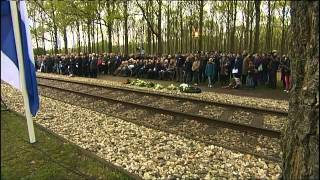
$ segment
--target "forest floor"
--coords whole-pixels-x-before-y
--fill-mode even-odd
[[[25,118],[20,116],[15,113],[8,111],[3,111],[1,106],[1,179],[75,179],[75,180],[92,178],[93,179],[131,179],[122,173],[113,171],[96,160],[80,152],[79,148],[67,142],[63,142],[56,137],[35,126],[35,131],[37,142],[31,145],[29,141],[26,122]]]
[[[215,84],[212,88],[208,88],[208,86],[207,82],[205,83],[200,83],[198,87],[200,87],[202,91],[209,92],[221,93],[234,95],[243,96],[253,97],[264,98],[280,100],[288,100],[289,98],[289,94],[284,92],[282,88],[282,84],[280,81],[280,75],[278,78],[277,87],[276,89],[272,89],[268,87],[264,86],[259,86],[253,89],[248,88],[232,89],[228,89],[222,88],[222,86],[218,83]],[[101,75],[97,78],[111,81],[124,82],[128,79],[136,79],[136,78],[107,75]],[[172,84],[178,86],[182,84],[175,81],[167,81],[151,79],[147,79],[139,78],[139,79],[147,81],[149,81],[161,84],[166,86]]]

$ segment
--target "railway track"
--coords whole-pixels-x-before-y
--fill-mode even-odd
[[[89,85],[84,83],[74,82],[63,80],[58,80],[50,78],[38,78],[40,85],[49,87],[54,85],[55,88],[62,90],[70,90],[68,92],[84,94],[100,98],[104,100],[120,103],[124,103],[136,107],[143,108],[157,112],[172,115],[177,115],[185,118],[189,118],[210,123],[213,122],[219,126],[238,130],[254,132],[260,134],[271,137],[280,138],[281,133],[281,129],[286,119],[286,112],[272,110],[252,107],[248,107],[231,104],[213,102],[190,98],[152,93],[148,92],[148,93],[137,90],[117,88],[115,87],[109,87],[94,85]],[[279,119],[279,121],[269,125],[267,122],[271,115],[273,119]]]
[[[122,90],[101,86],[92,86],[87,84],[64,81],[47,78],[38,78],[41,94],[49,97],[104,113],[113,115],[137,124],[168,132],[173,132],[202,142],[221,146],[229,149],[251,154],[275,161],[279,161],[280,154],[279,142],[280,132],[272,129],[260,128],[236,122],[220,120],[201,115],[185,112],[189,110],[182,108],[180,111],[172,109],[169,107],[163,108],[154,106],[154,99],[150,93],[146,96],[146,93],[132,91]],[[147,96],[147,100],[138,102],[130,101],[130,99],[142,99]],[[215,137],[220,133],[225,135],[225,139]],[[154,97],[160,99],[164,96],[155,94]],[[187,99],[198,106],[200,103]],[[182,100],[178,102],[183,104]],[[229,143],[229,141],[234,143]]]
[[[68,83],[68,82],[80,85],[96,87],[107,88],[114,91],[118,91],[117,90],[129,92],[141,94],[143,95],[148,94],[155,96],[161,97],[165,97],[170,99],[174,99],[190,101],[201,103],[205,103],[212,104],[218,106],[232,108],[238,108],[239,110],[243,110],[260,113],[267,113],[275,115],[283,116],[287,116],[289,112],[280,110],[263,108],[259,107],[255,107],[243,105],[233,104],[220,102],[216,102],[207,100],[199,99],[193,97],[189,97],[179,96],[168,94],[158,94],[153,92],[145,91],[140,89],[136,89],[121,87],[109,86],[105,85],[91,84],[80,82],[70,80],[58,79],[50,77],[45,77],[41,76],[36,78],[39,80],[43,79],[46,80],[53,80],[61,82],[65,82]]]

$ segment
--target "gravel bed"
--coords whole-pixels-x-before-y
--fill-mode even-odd
[[[211,118],[219,119],[227,121],[232,121],[244,124],[253,125],[259,127],[268,128],[277,130],[281,130],[283,126],[287,121],[287,118],[283,118],[283,116],[272,116],[270,117],[268,113],[260,113],[258,114],[250,112],[235,110],[231,109],[229,110],[225,108],[213,105],[209,105],[206,103],[197,103],[164,97],[160,97],[138,94],[140,93],[129,93],[118,90],[113,91],[98,87],[90,87],[86,85],[83,87],[78,87],[82,85],[64,82],[63,83],[53,80],[39,80],[42,82],[48,83],[51,85],[57,86],[64,89],[72,89],[70,90],[80,89],[78,90],[91,89],[88,93],[92,93],[96,95],[100,95],[109,97],[126,102],[130,101],[136,103],[138,103],[154,107],[169,109],[182,112],[194,113]],[[264,119],[267,121],[264,124]]]
[[[182,93],[178,91],[169,91],[165,89],[159,90],[152,89],[141,87],[132,86],[118,82],[98,79],[79,77],[69,77],[61,75],[54,74],[42,73],[37,72],[37,76],[42,77],[49,77],[66,80],[72,80],[78,82],[83,82],[93,84],[104,85],[124,88],[137,89],[143,90],[149,92],[155,92],[161,94],[168,94],[177,96],[191,97],[198,98],[202,100],[217,102],[227,103],[247,106],[254,107],[266,108],[271,109],[284,111],[288,111],[289,105],[288,101],[283,100],[279,100],[259,98],[239,96],[233,95],[225,94],[210,92],[203,92],[198,94],[186,93]]]
[[[270,115],[265,115],[264,118],[264,126],[267,128],[277,129],[281,131],[283,131],[283,127],[284,129],[286,122],[287,124],[288,118],[286,117],[282,117]]]
[[[254,118],[251,113],[247,112],[240,111],[236,111],[232,114],[233,115],[229,117],[229,120],[232,121],[245,124],[250,125],[254,119]]]
[[[91,109],[103,113],[124,119],[128,121],[136,123],[139,125],[144,125],[152,128],[164,130],[190,138],[194,138],[212,144],[223,144],[224,147],[240,149],[249,152],[271,157],[280,158],[280,140],[276,138],[261,138],[262,135],[258,135],[255,133],[250,133],[219,127],[212,123],[207,124],[206,122],[200,121],[195,121],[191,119],[182,118],[179,116],[164,115],[153,111],[124,105],[121,103],[115,103],[105,102],[104,104],[102,100],[92,99],[88,102],[85,102],[86,98],[79,99],[79,96],[75,94],[64,95],[64,99],[58,98],[60,97],[59,92],[54,92],[58,94],[54,94],[50,88],[40,88],[45,96],[48,96],[69,103]]]
[[[41,105],[40,110],[34,120],[49,129],[84,148],[93,152],[106,160],[124,168],[130,172],[135,173],[146,179],[242,179],[254,178],[263,179],[278,179],[281,169],[278,163],[264,161],[264,160],[253,156],[240,153],[236,153],[226,149],[212,145],[208,145],[176,135],[147,128],[96,112],[79,107],[57,101],[49,98],[41,97]],[[20,93],[6,84],[1,84],[1,89],[4,95],[4,99],[10,109],[23,113],[22,97]]]
[[[205,107],[201,109],[199,109],[198,114],[204,116],[211,117],[216,119],[220,119],[222,114],[225,109],[225,108],[220,107],[212,105],[205,105]]]

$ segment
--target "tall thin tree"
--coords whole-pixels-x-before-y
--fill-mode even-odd
[[[254,43],[253,50],[254,52],[258,52],[259,50],[259,43],[260,27],[260,6],[261,2],[260,0],[256,0],[254,1],[255,7],[255,28]]]

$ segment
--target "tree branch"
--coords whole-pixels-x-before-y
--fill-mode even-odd
[[[146,15],[145,11],[142,6],[142,5],[139,4],[137,0],[136,1],[136,3],[142,12],[142,14],[147,23],[148,26],[154,35],[159,36],[159,33],[155,32],[155,31],[152,24],[151,23],[148,17],[146,17]]]

